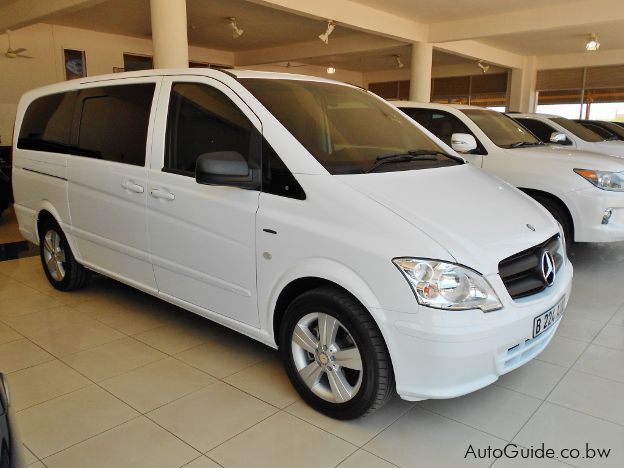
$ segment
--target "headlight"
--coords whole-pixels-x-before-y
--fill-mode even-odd
[[[480,309],[487,312],[502,308],[502,304],[490,285],[479,273],[456,264],[432,260],[413,258],[397,258],[392,261],[403,274],[412,288],[419,304],[434,308],[452,310]]]
[[[574,169],[574,172],[578,174],[598,188],[609,191],[624,191],[624,172],[613,172],[582,169]]]

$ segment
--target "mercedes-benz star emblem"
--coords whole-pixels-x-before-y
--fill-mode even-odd
[[[546,250],[542,254],[540,263],[541,267],[542,274],[544,281],[547,286],[552,286],[555,280],[556,275],[554,257],[550,251]]]
[[[535,227],[530,224],[526,224],[527,228],[530,229],[530,230],[535,232],[536,231]]]

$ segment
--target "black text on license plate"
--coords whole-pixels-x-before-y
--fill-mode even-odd
[[[563,306],[564,302],[562,299],[557,305],[540,315],[534,318],[533,331],[533,338],[534,338],[544,332],[557,322],[561,316],[563,312]]]

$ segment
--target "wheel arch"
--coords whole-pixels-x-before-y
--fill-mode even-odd
[[[564,202],[557,196],[551,193],[535,189],[523,188],[518,188],[532,198],[539,197],[545,198],[556,204],[561,208],[568,219],[572,230],[572,238],[574,238],[575,228],[575,224],[574,217],[565,202]]]
[[[43,222],[47,220],[54,221],[60,228],[62,230],[75,258],[80,261],[81,259],[79,252],[73,238],[68,231],[69,231],[68,226],[61,221],[62,218],[59,213],[49,201],[44,200],[39,207],[36,213],[35,226],[35,233],[37,241],[39,243],[40,235],[40,229]]]

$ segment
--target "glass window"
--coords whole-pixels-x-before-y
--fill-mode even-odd
[[[293,175],[267,141],[263,138],[262,155],[262,169],[263,173],[262,182],[262,191],[266,193],[302,200],[306,198],[305,192]]]
[[[80,119],[78,133],[77,146],[72,152],[80,155],[117,162],[141,166],[145,165],[145,160],[148,126],[155,86],[152,82],[147,84],[124,85],[85,89],[80,91]]]
[[[550,142],[550,138],[553,132],[557,132],[555,128],[541,121],[535,119],[525,118],[513,118],[529,130],[543,142]]]
[[[239,153],[253,165],[258,152],[253,150],[258,141],[252,135],[254,128],[252,124],[239,108],[222,92],[207,85],[194,83],[177,83],[172,86],[167,125],[165,159],[165,170],[194,176],[197,157],[204,154],[228,151]]]
[[[579,123],[590,130],[599,135],[605,140],[619,140],[619,137],[609,130],[591,122],[579,121]]]
[[[542,144],[537,138],[508,116],[495,111],[476,109],[462,109],[462,112],[468,116],[497,146],[505,148],[510,148],[526,146],[532,146]]]
[[[439,138],[446,144],[451,146],[451,138],[453,133],[459,133],[472,134],[472,132],[456,117],[448,113],[432,109],[412,108],[401,108],[402,111]]]
[[[378,166],[380,171],[411,170],[462,164],[461,160],[436,153],[444,150],[411,123],[404,114],[365,91],[354,87],[314,81],[279,79],[241,79],[240,81],[331,174],[364,173],[378,163],[377,157],[406,153],[417,150],[432,151],[433,157],[397,161],[393,164]]]
[[[124,66],[124,71],[128,72],[131,71],[136,71],[153,69],[153,59],[151,56],[147,56],[131,54],[123,54]]]
[[[552,118],[551,120],[578,137],[585,141],[591,142],[595,142],[604,141],[604,138],[590,130],[578,123],[568,119],[560,117]]]
[[[35,150],[68,153],[72,145],[71,130],[77,92],[69,92],[45,96],[34,100],[27,109],[20,129],[17,148]]]
[[[624,140],[624,128],[619,125],[615,123],[609,122],[599,122],[595,124],[602,126],[600,127],[604,129],[605,129],[615,135],[620,140]]]

